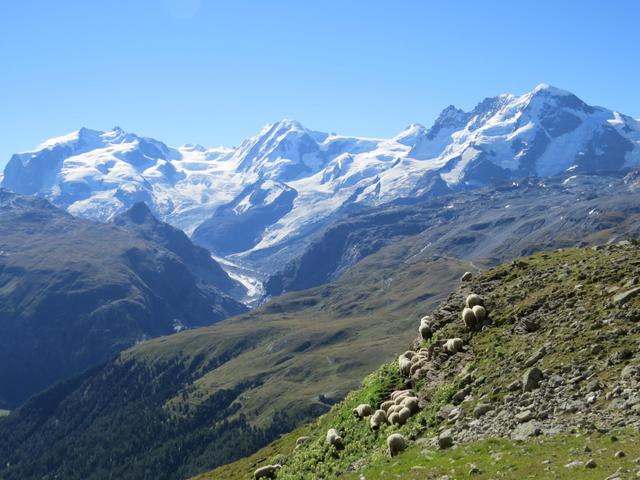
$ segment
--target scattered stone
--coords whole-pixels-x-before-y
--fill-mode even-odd
[[[584,465],[584,462],[577,460],[573,460],[575,461],[570,462],[565,465],[565,469],[566,468],[572,469],[580,467]]]
[[[626,365],[622,370],[621,375],[621,379],[626,380],[637,378],[640,376],[640,369],[638,366],[632,365]]]
[[[523,390],[524,392],[528,392],[532,391],[537,388],[538,388],[539,384],[543,377],[542,371],[538,367],[533,367],[526,371],[522,378]]]
[[[588,468],[592,469],[596,467],[597,465],[597,464],[594,459],[590,459],[585,463],[585,467]]]
[[[522,387],[522,382],[521,384],[520,380],[516,380],[508,385],[507,389],[510,391],[516,391],[521,389]]]
[[[450,429],[446,429],[439,434],[438,439],[438,445],[440,449],[445,449],[449,448],[453,445],[453,441],[452,430]]]
[[[463,282],[467,282],[471,280],[473,276],[473,275],[471,272],[467,271],[462,275],[461,280]]]
[[[540,427],[540,424],[535,421],[527,421],[529,422],[519,424],[511,433],[511,438],[514,440],[525,440],[532,437],[540,435],[542,431]]]
[[[614,303],[618,304],[622,304],[626,302],[640,293],[640,287],[636,287],[621,293],[614,295],[613,300]]]
[[[473,414],[475,418],[479,418],[487,413],[493,409],[493,406],[489,403],[479,403],[475,408],[473,412]]]
[[[470,466],[469,475],[481,474],[481,471],[476,465],[472,464]]]
[[[524,366],[526,368],[532,367],[533,365],[543,358],[546,354],[546,350],[544,346],[543,346],[525,361]]]
[[[616,452],[615,455],[616,458],[622,458],[626,456],[625,452],[621,450]]]
[[[530,420],[534,418],[534,415],[532,411],[527,409],[515,415],[516,420],[520,423],[528,422]]]

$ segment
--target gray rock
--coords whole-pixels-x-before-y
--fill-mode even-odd
[[[585,467],[588,468],[594,468],[598,465],[597,464],[594,459],[590,459],[585,463]]]
[[[531,367],[546,355],[546,350],[544,346],[543,346],[531,356],[524,362],[524,367],[527,368]]]
[[[453,439],[452,430],[450,429],[446,429],[439,434],[438,439],[438,445],[440,449],[445,449],[450,448],[453,444]]]
[[[617,294],[613,297],[613,302],[617,304],[622,304],[634,297],[640,293],[640,287],[636,287],[621,293]]]
[[[632,365],[626,365],[622,370],[621,375],[621,379],[626,380],[637,378],[640,376],[640,369],[638,366]]]
[[[472,273],[467,271],[462,275],[461,280],[463,282],[467,282],[471,280],[473,276],[473,274]]]
[[[539,384],[543,377],[542,371],[538,367],[533,367],[528,370],[524,373],[522,381],[523,387],[523,392],[529,392],[537,388],[538,388]]]
[[[520,423],[528,422],[530,420],[534,418],[534,413],[530,410],[525,410],[515,415],[515,419]]]
[[[542,431],[539,423],[534,421],[528,421],[528,422],[520,424],[511,432],[511,438],[514,440],[525,440],[528,438],[539,435],[543,432]]]
[[[475,408],[473,412],[474,418],[478,418],[484,415],[493,409],[493,406],[489,403],[479,403]]]

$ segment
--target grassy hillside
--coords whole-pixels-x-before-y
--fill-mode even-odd
[[[350,412],[359,403],[369,403],[376,408],[395,390],[405,386],[395,359],[367,377],[361,386],[319,419],[283,437],[256,454],[197,478],[204,479],[248,479],[257,466],[278,462],[283,464],[277,479],[355,479],[467,477],[488,478],[604,478],[618,471],[620,478],[634,478],[638,470],[640,413],[640,323],[640,249],[635,245],[623,244],[597,249],[570,249],[538,254],[495,268],[460,286],[436,311],[423,311],[434,316],[437,333],[431,342],[414,341],[412,349],[432,347],[434,356],[423,375],[409,380],[420,401],[420,410],[403,426],[384,426],[376,433],[369,428],[368,420],[357,419]],[[467,294],[472,291],[483,296],[490,316],[483,329],[469,333],[459,318]],[[391,459],[384,445],[388,434],[398,432],[408,440],[408,450]],[[450,356],[440,350],[440,340],[459,336],[466,343],[463,351]],[[529,392],[523,388],[524,375],[532,368],[540,368],[544,378]],[[325,443],[327,429],[336,428],[344,439],[345,449],[339,451]],[[438,435],[451,436],[453,448],[439,448]],[[309,442],[295,449],[295,439],[303,435],[312,437]],[[594,468],[586,468],[590,459],[595,462]],[[614,456],[620,450],[625,456]]]
[[[37,478],[49,473],[70,480],[104,478],[107,472],[120,478],[184,478],[251,453],[281,434],[322,413],[359,384],[359,380],[389,359],[413,337],[418,316],[444,300],[463,272],[475,266],[450,259],[415,258],[405,264],[411,249],[409,243],[388,248],[365,260],[335,283],[282,297],[253,312],[216,325],[145,342],[119,355],[114,361],[38,395],[0,422],[0,477],[7,480]]]

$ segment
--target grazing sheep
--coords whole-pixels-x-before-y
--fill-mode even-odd
[[[372,407],[368,404],[361,404],[352,410],[353,414],[358,417],[361,418],[371,415],[373,411]]]
[[[412,389],[407,389],[403,390],[397,390],[391,393],[390,398],[391,400],[395,400],[398,396],[403,396],[409,394],[414,395],[414,393]]]
[[[395,412],[394,412],[389,415],[388,416],[388,420],[390,424],[395,425],[399,424],[399,414]]]
[[[408,408],[411,412],[413,414],[417,413],[419,410],[419,403],[418,398],[414,397],[405,397],[402,403],[402,406]]]
[[[326,440],[329,445],[334,446],[337,450],[341,450],[345,447],[342,439],[335,429],[331,427],[327,433]]]
[[[433,332],[430,326],[425,324],[421,324],[419,327],[418,331],[422,339],[426,341],[432,338],[433,334]]]
[[[378,410],[370,417],[370,426],[372,430],[378,430],[382,424],[388,424],[387,413],[383,410]]]
[[[465,307],[462,312],[461,316],[464,324],[469,330],[473,330],[475,326],[477,319],[473,309]],[[474,307],[475,308],[478,306]]]
[[[406,407],[402,407],[400,411],[398,413],[399,417],[399,421],[398,419],[400,425],[404,425],[409,418],[411,417],[412,413],[410,409]]]
[[[282,467],[279,463],[274,465],[267,465],[259,468],[255,470],[254,475],[254,479],[259,479],[264,478],[275,479],[277,475],[278,470]]]
[[[296,447],[298,447],[308,442],[311,438],[312,437],[306,436],[302,436],[296,439]]]
[[[416,371],[424,366],[424,362],[421,360],[412,365],[410,369],[410,375],[414,375],[414,374]]]
[[[475,305],[472,309],[473,314],[474,314],[476,319],[480,322],[484,321],[487,317],[487,313],[485,308],[481,305]]]
[[[448,340],[447,340],[444,345],[444,349],[447,353],[452,354],[454,354],[462,350],[463,346],[463,340],[459,338],[453,338]]]
[[[398,361],[399,367],[400,372],[405,376],[409,375],[412,364],[411,360],[401,356]]]
[[[380,405],[380,409],[386,411],[384,412],[388,411],[391,406],[395,405],[395,402],[392,400],[387,400]]]
[[[468,308],[472,308],[476,305],[481,305],[484,303],[482,297],[476,294],[471,294],[467,296],[466,301],[466,305]]]
[[[401,357],[404,357],[410,360],[416,355],[416,352],[411,350],[408,350],[401,355]]]
[[[403,436],[399,434],[395,433],[390,435],[387,439],[387,444],[389,451],[390,456],[392,457],[398,454],[403,451],[406,447],[406,442]]]

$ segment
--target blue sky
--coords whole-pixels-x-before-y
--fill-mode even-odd
[[[503,92],[522,93],[543,82],[573,91],[586,101],[640,117],[640,43],[637,32],[640,2],[588,0],[482,1],[336,0],[311,1],[115,0],[108,1],[65,0],[0,0],[0,166],[16,151],[31,149],[43,140],[84,127],[109,130],[114,125],[176,145],[191,142],[209,146],[238,144],[243,138],[256,133],[265,123],[287,117],[297,119],[309,128],[355,135],[391,136],[413,121],[429,125],[448,103],[468,110],[485,97]]]

